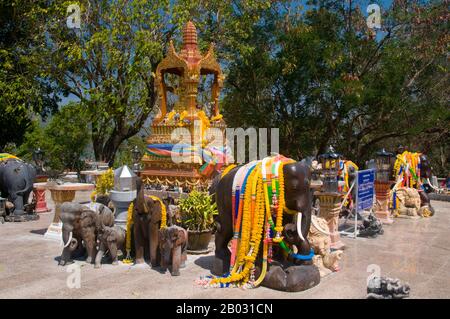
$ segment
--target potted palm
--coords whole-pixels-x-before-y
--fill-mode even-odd
[[[179,204],[182,222],[183,227],[187,229],[188,233],[188,251],[195,253],[208,253],[208,246],[212,236],[212,232],[214,225],[214,217],[217,213],[217,206],[215,202],[213,204],[212,196],[205,192],[193,190],[188,196],[179,200]]]

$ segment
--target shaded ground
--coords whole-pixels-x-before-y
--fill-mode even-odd
[[[385,234],[375,239],[343,239],[347,247],[341,265],[341,271],[324,278],[319,285],[305,292],[293,293],[279,292],[261,287],[254,290],[201,288],[193,282],[201,276],[208,275],[213,259],[213,254],[202,256],[189,255],[186,269],[182,270],[180,277],[171,277],[169,273],[163,274],[151,269],[148,265],[132,266],[123,265],[115,266],[105,264],[99,270],[81,261],[81,289],[71,289],[65,284],[70,273],[66,272],[67,268],[58,266],[56,258],[60,255],[61,249],[59,243],[44,239],[43,234],[50,223],[53,213],[42,214],[40,220],[26,223],[9,223],[0,225],[0,298],[192,298],[364,298],[366,294],[367,267],[372,264],[380,266],[381,275],[399,278],[411,284],[411,298],[450,298],[450,214],[450,202],[441,202],[433,201],[437,213],[433,218],[416,220],[396,219],[393,225],[385,226]],[[75,201],[86,201],[89,197],[87,193],[78,193]],[[53,203],[49,199],[49,205],[53,208]]]

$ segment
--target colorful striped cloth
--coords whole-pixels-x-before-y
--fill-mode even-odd
[[[204,148],[200,146],[195,146],[188,144],[172,144],[169,143],[165,144],[149,144],[146,151],[148,155],[164,158],[177,158],[177,162],[190,162],[190,157],[195,156],[205,162],[200,168],[200,172],[202,175],[209,176],[215,171],[219,171],[223,165],[228,163],[231,152],[228,147],[221,147],[209,146]]]
[[[11,154],[7,153],[0,153],[0,161],[4,161],[10,159],[19,159],[19,158]]]

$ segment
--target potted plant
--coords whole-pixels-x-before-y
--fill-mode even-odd
[[[213,203],[212,196],[205,192],[194,190],[188,194],[188,196],[179,200],[179,205],[182,218],[182,226],[188,230],[188,250],[195,253],[204,253],[208,252],[208,246],[212,236],[212,232],[214,225],[214,215],[218,214],[216,203]]]

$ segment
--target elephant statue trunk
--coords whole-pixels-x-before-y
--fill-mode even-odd
[[[68,232],[69,231],[63,231],[63,240],[64,246],[62,254],[59,263],[59,265],[65,266],[70,259],[73,251],[78,247],[78,241],[77,239],[73,237],[73,235],[72,231]]]

